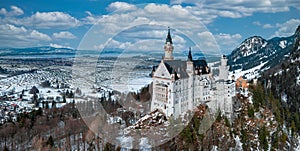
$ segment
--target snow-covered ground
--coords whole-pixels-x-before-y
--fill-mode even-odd
[[[295,149],[296,151],[300,151],[300,137],[298,136],[297,140],[298,138],[298,145]]]
[[[26,73],[19,75],[3,79],[0,80],[0,92],[7,92],[12,91],[19,92],[23,90],[23,89],[26,90],[30,89],[33,86],[37,86],[46,80],[52,81],[56,81],[57,80],[61,82],[59,83],[69,83],[71,79],[71,77],[70,72],[60,70],[56,70],[46,69],[44,70],[40,70],[34,73]]]
[[[282,41],[281,40],[279,46],[283,49],[286,47],[287,41],[285,40]]]
[[[151,83],[152,79],[149,75],[152,70],[152,66],[155,65],[152,61],[147,61],[146,59],[136,58],[119,58],[116,60],[103,58],[97,61],[97,64],[89,59],[80,58],[77,60],[77,63],[73,69],[73,81],[74,87],[78,87],[82,89],[86,94],[89,93],[91,87],[94,85],[97,87],[103,87],[107,88],[121,92],[137,91],[143,87]],[[96,64],[95,67],[91,64]]]
[[[136,92],[141,89],[141,88],[146,86],[152,82],[152,78],[150,77],[146,77],[146,76],[144,77],[140,77],[133,79],[129,79],[128,82],[118,83],[114,83],[110,86],[108,86],[112,89],[116,90],[120,92],[126,92],[130,91],[132,92]]]
[[[233,74],[235,76],[235,80],[237,80],[240,76],[244,76],[248,79],[247,80],[255,79],[253,78],[257,78],[259,77],[260,69],[268,62],[263,62],[265,63],[262,63],[259,65],[253,68],[246,70],[242,71],[242,69],[235,70],[234,73],[232,72],[229,73],[228,79],[232,79],[231,78]]]

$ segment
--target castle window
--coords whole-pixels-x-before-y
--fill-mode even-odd
[[[162,73],[162,76],[164,76],[164,73]]]

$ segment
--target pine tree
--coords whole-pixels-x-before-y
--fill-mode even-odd
[[[74,96],[73,92],[71,91],[70,90],[69,98],[73,98]]]
[[[294,135],[296,131],[296,126],[294,121],[291,122],[291,127],[292,135]]]
[[[5,145],[3,151],[9,151],[8,147],[6,146]]]
[[[274,134],[272,136],[272,147],[271,151],[273,149],[274,150],[278,148],[278,142],[279,140],[278,135],[278,131],[274,132]]]
[[[268,142],[267,137],[268,133],[265,126],[263,126],[263,127],[259,129],[258,134],[259,140],[261,147],[262,148],[266,151],[268,150]]]
[[[246,130],[242,129],[241,132],[241,141],[243,144],[242,143],[243,150],[246,150],[250,148],[248,147],[250,147],[248,143],[249,143],[249,138],[247,137],[249,137]]]
[[[67,90],[65,94],[69,99],[69,90]]]
[[[249,105],[248,110],[248,114],[249,118],[253,118],[254,116],[254,112],[255,112],[253,108],[254,107],[250,107]]]
[[[66,103],[66,95],[63,95],[63,103]]]
[[[54,141],[52,136],[50,135],[46,143],[48,145],[52,147],[54,146]]]
[[[260,85],[256,85],[258,86],[252,86],[253,96],[253,102],[254,108],[257,112],[258,110],[260,105],[264,106],[265,104],[265,94],[262,86]]]

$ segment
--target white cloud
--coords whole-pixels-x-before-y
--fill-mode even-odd
[[[62,12],[55,11],[53,12],[36,12],[30,16],[24,17],[19,15],[24,15],[24,11],[20,8],[16,6],[11,6],[9,11],[4,8],[0,8],[0,15],[4,16],[5,17],[0,17],[0,23],[3,24],[11,24],[19,26],[31,27],[38,28],[48,29],[52,28],[65,29],[75,27],[82,25],[80,21],[74,17],[69,14]]]
[[[182,37],[178,35],[175,35],[172,37],[173,43],[178,44],[185,44],[186,42],[186,40]]]
[[[274,26],[270,24],[262,24],[262,23],[258,21],[256,21],[252,22],[253,25],[260,26],[265,29],[270,28],[274,28]]]
[[[218,43],[222,49],[223,50],[231,52],[229,51],[231,51],[239,44],[242,37],[240,34],[232,34],[234,35],[223,33],[218,34],[214,35],[215,38]]]
[[[286,3],[290,5],[290,6],[295,8],[300,9],[300,5],[299,0],[286,0]]]
[[[75,36],[70,32],[66,31],[62,31],[58,33],[53,33],[53,37],[57,39],[74,39],[77,37]]]
[[[29,38],[38,39],[46,41],[50,41],[52,39],[47,35],[42,33],[35,30],[32,30],[29,35]]]
[[[219,48],[218,44],[216,42],[212,33],[208,31],[206,31],[198,33],[198,35],[200,39],[201,43],[200,42],[199,46],[201,49],[202,50],[218,50]]]
[[[86,11],[84,12],[90,16],[94,15],[89,11]]]
[[[7,11],[5,8],[1,8],[0,10],[0,14],[3,15],[7,15],[8,12]]]
[[[106,46],[103,44],[98,44],[100,45],[95,45],[93,46],[93,50],[101,50]]]
[[[109,39],[106,45],[105,44],[95,45],[94,48],[97,49],[103,49],[104,47],[109,48],[117,48],[129,50],[144,50],[159,51],[163,52],[163,48],[166,36],[167,36],[167,29],[160,26],[142,26],[138,28],[136,27],[135,27],[122,32],[117,35],[116,36],[118,40],[114,39],[113,40]],[[185,49],[187,48],[186,43],[187,43],[185,39],[175,31],[172,30],[172,33],[171,33],[174,45],[177,51],[178,50]]]
[[[261,23],[259,21],[255,21],[253,22],[252,23],[252,24],[257,26],[261,26]]]
[[[8,11],[4,8],[2,8],[0,9],[0,13],[1,15],[10,16],[19,16],[24,14],[23,10],[20,8],[16,6],[11,6],[10,9],[12,10]]]
[[[290,36],[294,33],[296,29],[300,24],[300,19],[291,19],[289,20],[284,23],[280,23],[282,24],[278,23],[277,22],[276,27],[278,27],[278,30],[274,33],[275,34],[271,36],[274,37],[281,37]]]
[[[59,48],[65,48],[74,49],[72,47],[60,45],[58,44],[50,43],[49,45],[50,47]]]
[[[193,28],[195,27],[199,27],[199,21],[195,17],[190,14],[188,10],[179,5],[170,6],[165,4],[157,4],[151,3],[142,8],[137,8],[136,10],[123,13],[117,13],[108,15],[104,15],[100,17],[89,14],[84,20],[88,21],[92,23],[98,23],[104,26],[103,30],[109,32],[113,32],[128,27],[133,26],[137,24],[156,24],[170,26],[172,27],[177,26]],[[191,20],[188,23],[187,20]]]
[[[113,12],[114,11],[122,11],[135,10],[137,9],[136,6],[125,2],[121,2],[117,1],[119,2],[114,2],[109,5],[106,9],[109,11]]]
[[[5,25],[0,25],[0,42],[2,47],[23,47],[34,46],[40,44],[44,42],[50,41],[51,39],[48,35],[40,32],[36,30],[29,30],[22,26],[23,27],[19,27],[9,24],[3,24]]]
[[[266,29],[267,28],[273,28],[274,26],[270,24],[264,24],[262,27]]]
[[[95,16],[89,13],[86,14],[90,15],[84,19],[85,23],[95,23],[95,25],[86,37],[87,41],[83,40],[78,48],[90,49],[96,48],[107,41],[105,37],[109,38],[114,36],[119,33],[130,28],[135,27],[141,25],[157,25],[164,26],[165,28],[164,32],[166,32],[167,25],[176,29],[181,28],[190,29],[188,31],[193,34],[194,32],[190,30],[194,30],[201,31],[205,29],[197,18],[193,16],[186,10],[180,6],[171,6],[163,4],[153,4],[151,3],[135,10],[129,11],[125,13],[123,12],[100,16]],[[156,38],[162,38],[161,42],[162,40],[164,43],[165,33],[158,31],[151,33]],[[141,33],[137,33],[131,34],[137,37],[145,33],[142,30]],[[96,34],[101,36],[96,40],[95,38],[97,38]],[[185,32],[184,30],[180,32]],[[88,38],[92,36],[93,38]],[[95,36],[91,35],[94,34]]]
[[[17,21],[17,23],[23,25],[28,26],[32,26],[38,28],[45,28],[43,29],[55,28],[64,29],[69,28],[76,27],[80,25],[80,21],[70,15],[66,13],[60,12],[36,12],[36,13],[29,17],[23,18]]]
[[[216,50],[215,42],[213,47],[202,47],[202,45],[207,45],[202,42],[202,40],[197,33],[207,31],[207,29],[204,24],[201,23],[201,20],[190,13],[188,9],[179,5],[175,5],[157,4],[151,3],[144,6],[131,11],[100,16],[95,16],[87,11],[88,16],[84,20],[91,23],[97,23],[89,33],[94,34],[101,35],[96,41],[95,39],[97,36],[88,35],[84,38],[89,40],[83,40],[80,45],[78,49],[88,49],[88,46],[95,48],[101,48],[104,46],[100,43],[105,43],[106,39],[102,37],[113,37],[120,32],[141,25],[152,25],[156,26],[165,27],[165,29],[161,28],[160,30],[155,31],[151,31],[151,34],[147,34],[148,31],[139,31],[132,34],[136,37],[147,35],[146,40],[151,39],[151,36],[153,36],[153,40],[160,40],[163,44],[166,34],[167,25],[168,26],[176,30],[190,39],[198,45],[201,43],[200,49],[210,48],[208,49],[212,50]],[[174,44],[184,43],[183,39],[178,37],[174,36]],[[99,39],[103,38],[103,41],[99,40]],[[158,47],[162,47],[161,43]],[[132,37],[130,34],[128,37]],[[87,38],[92,37],[94,38]]]
[[[150,38],[154,39],[161,38],[165,37],[167,33],[165,28],[164,30],[163,27],[160,27],[158,30],[157,27],[153,27],[153,28],[149,26],[149,27],[136,30],[138,28],[129,29],[130,31],[127,30],[121,33],[121,36],[124,37],[134,39],[138,39],[142,38],[147,39],[145,38]]]
[[[11,10],[13,11],[9,12],[12,14],[10,15],[17,16],[25,14],[24,13],[22,9],[16,6],[11,6]]]
[[[163,48],[164,42],[160,40],[148,39],[144,39],[146,40],[141,40],[137,41],[133,44],[129,45],[131,46],[126,49],[130,50],[134,50],[147,51],[159,51],[163,52]]]
[[[226,0],[222,1],[214,0],[206,0],[202,1],[196,0],[171,0],[171,4],[191,4],[191,6],[187,6],[186,8],[194,15],[200,18],[206,23],[210,23],[211,22],[216,18],[220,16],[223,17],[235,18],[239,18],[247,16],[251,16],[254,13],[258,12],[269,13],[289,11],[289,7],[295,7],[291,3],[287,3],[286,0],[267,0],[263,1],[259,0]]]
[[[125,49],[132,46],[132,43],[130,42],[120,42],[115,40],[111,40],[107,46],[109,48],[116,48]]]
[[[113,39],[109,39],[106,44],[101,44],[97,46],[98,45],[94,45],[94,49],[98,49],[101,50],[104,48],[116,48],[123,49],[127,49],[127,48],[132,46],[132,43],[130,42],[121,42]]]
[[[86,18],[80,19],[82,20],[84,24],[97,24],[97,22],[104,16],[97,16],[93,15],[90,11],[85,11],[85,13],[89,16],[84,17]]]

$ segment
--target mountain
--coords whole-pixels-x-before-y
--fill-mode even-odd
[[[291,51],[292,47],[293,47],[296,35],[294,33],[294,35],[287,37],[277,37],[267,40],[259,36],[254,36],[246,39],[236,48],[233,51],[228,57],[228,63],[230,66],[230,70],[232,71],[237,70],[239,69],[243,71],[259,66],[259,70],[264,70],[275,66],[280,62],[287,56],[288,56]]]
[[[53,55],[62,54],[75,54],[76,50],[68,48],[59,48],[47,46],[42,46],[40,47],[21,48],[0,48],[0,56],[7,56],[24,55],[45,55],[49,54]]]

